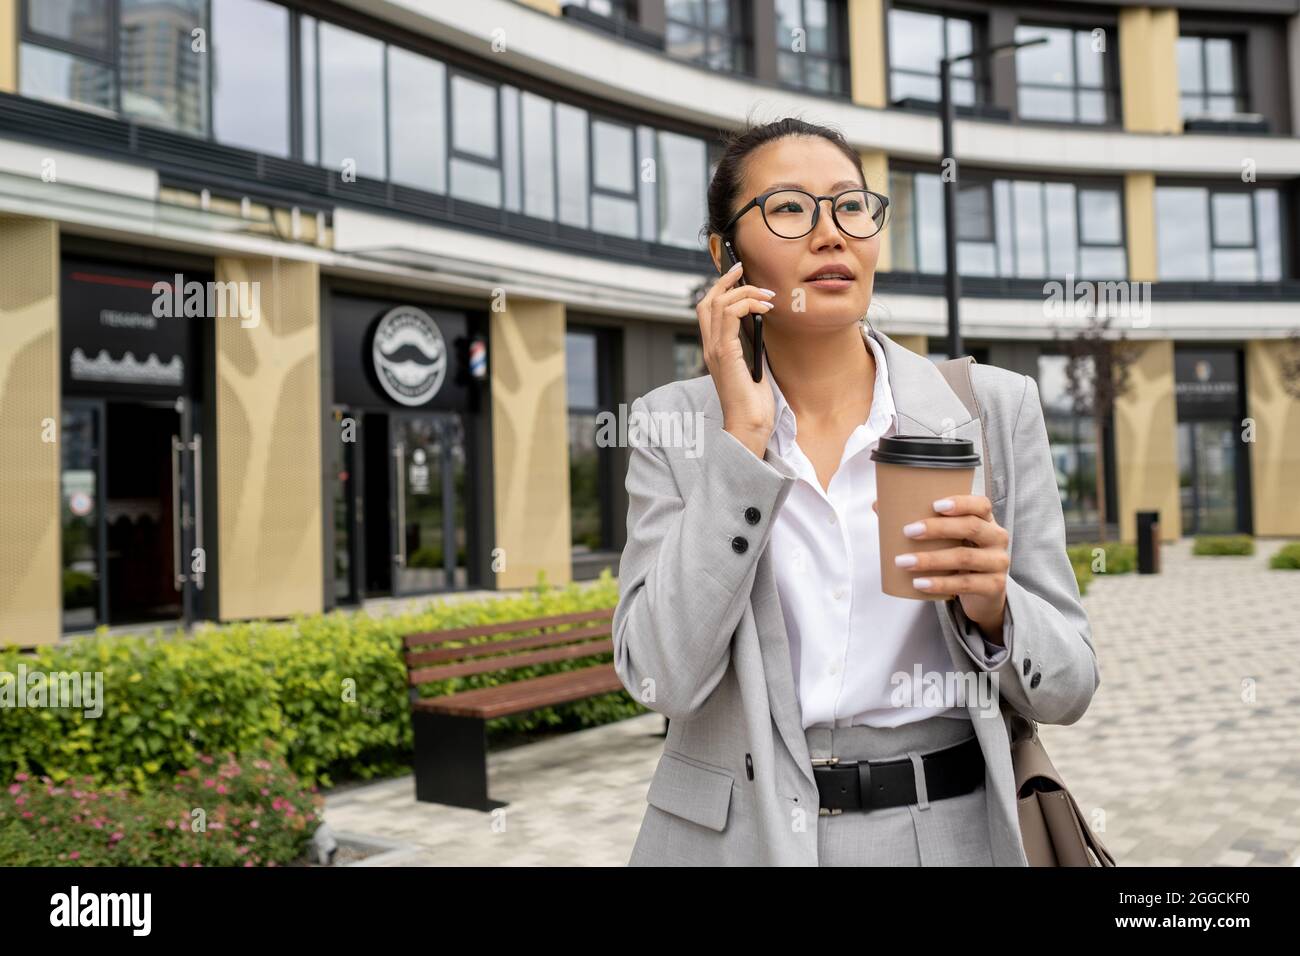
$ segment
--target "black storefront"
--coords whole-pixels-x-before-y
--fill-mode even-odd
[[[397,290],[382,291],[333,283],[324,290],[323,313],[327,316],[326,417],[323,446],[326,464],[326,606],[353,604],[370,597],[414,595],[491,586],[491,472],[486,315],[476,310],[451,307]]]
[[[1180,497],[1183,534],[1252,533],[1249,445],[1244,391],[1244,357],[1241,349],[1218,346],[1178,346],[1175,350],[1175,379]]]
[[[184,284],[211,280],[211,262],[178,262],[172,267],[137,266],[121,259],[73,254],[63,258],[61,281],[61,479],[64,630],[75,631],[97,626],[211,616],[215,581],[214,512],[209,495],[214,457],[209,438],[211,326],[198,317],[169,314],[178,274]]]

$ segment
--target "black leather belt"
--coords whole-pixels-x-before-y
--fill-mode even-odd
[[[880,761],[847,761],[832,757],[813,759],[814,773],[820,796],[820,813],[833,814],[849,810],[867,810],[918,803],[913,761],[906,757]],[[969,793],[985,780],[985,766],[982,751],[977,738],[972,738],[940,750],[921,755],[928,800],[933,801]]]

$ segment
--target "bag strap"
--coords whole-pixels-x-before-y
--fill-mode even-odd
[[[984,474],[985,496],[993,498],[992,486],[993,464],[983,417],[973,385],[970,368],[977,362],[973,356],[968,355],[939,362],[937,367],[953,391],[961,401],[973,418],[979,418],[985,458],[984,465]]]

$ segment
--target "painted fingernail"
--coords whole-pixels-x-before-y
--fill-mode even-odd
[[[896,556],[895,561],[896,566],[901,567],[913,567],[917,562],[917,556],[914,554],[901,554]]]
[[[950,499],[940,499],[933,502],[934,509],[938,511],[946,511],[954,507],[954,502]]]
[[[919,589],[924,589],[929,588],[931,584],[931,579],[919,577],[913,579],[913,586]]]
[[[903,533],[907,536],[912,537],[916,537],[924,533],[925,525],[923,521],[918,521],[903,526]]]
[[[762,288],[760,288],[757,290],[770,296],[775,296],[776,292],[775,291]]]
[[[774,308],[774,303],[770,302],[759,302],[758,305],[761,308],[766,309],[764,310]]]
[[[728,274],[729,274],[738,270],[741,268],[742,264],[739,260],[728,270]]]

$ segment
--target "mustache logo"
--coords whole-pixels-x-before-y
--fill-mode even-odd
[[[425,404],[435,395],[445,378],[447,355],[445,340],[433,319],[421,310],[409,307],[398,307],[386,314],[376,326],[372,351],[375,371],[381,385],[390,397],[402,404],[414,406]]]

